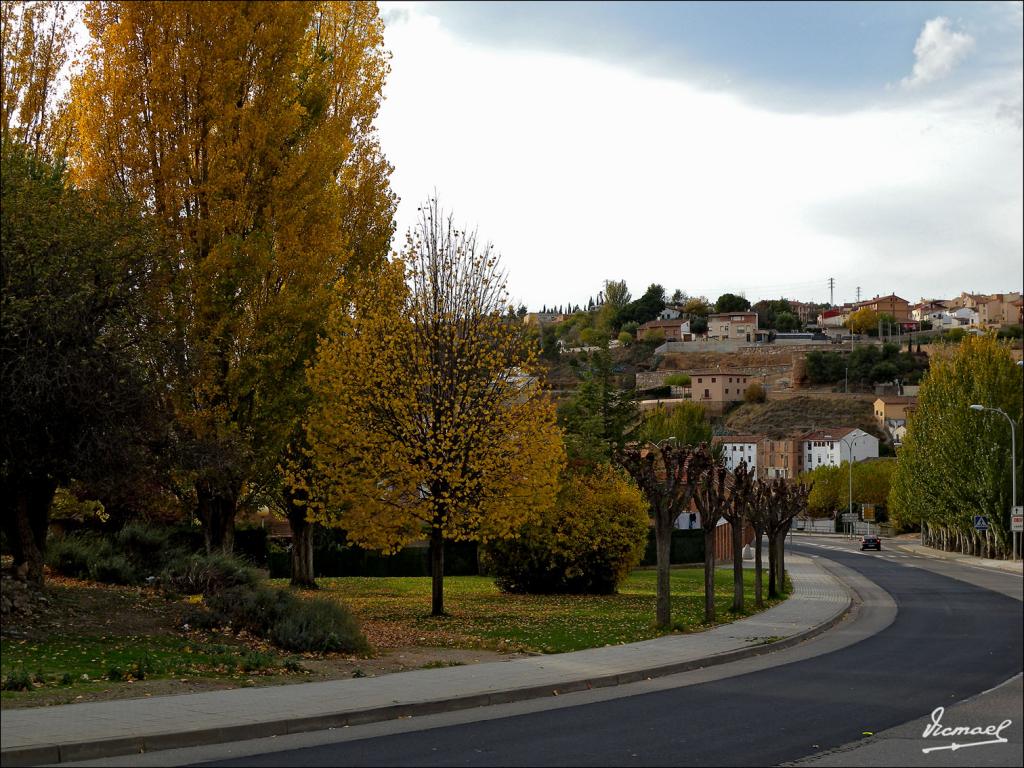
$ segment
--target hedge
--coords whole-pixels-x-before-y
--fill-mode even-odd
[[[391,556],[353,546],[328,546],[314,548],[314,574],[315,578],[356,576],[365,577],[431,576],[429,546],[409,546]],[[455,542],[445,541],[444,570],[446,576],[479,575],[476,542]],[[271,578],[289,578],[291,574],[291,552],[272,548],[268,554],[267,561]]]

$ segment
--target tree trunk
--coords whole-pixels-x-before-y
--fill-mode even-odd
[[[214,491],[204,484],[197,484],[197,499],[198,515],[203,527],[205,545],[207,553],[218,552],[229,554],[233,553],[234,524],[237,502],[237,496]]]
[[[439,527],[434,527],[431,532],[430,545],[430,550],[432,585],[432,616],[444,616],[443,591],[444,561],[444,541],[442,531]]]
[[[29,479],[13,490],[13,508],[5,513],[4,521],[13,555],[13,568],[15,572],[23,574],[26,581],[42,587],[44,580],[44,563],[50,508],[57,485],[55,481],[46,477]]]
[[[777,582],[779,593],[786,593],[785,572],[785,540],[788,529],[783,529],[780,533],[777,543],[778,550],[777,557]]]
[[[318,589],[314,576],[313,539],[313,524],[306,520],[304,508],[294,508],[289,510],[289,522],[292,534],[291,569],[291,586],[307,589]]]
[[[704,562],[705,615],[704,619],[706,623],[713,623],[716,619],[714,596],[715,580],[715,540],[716,528],[704,528],[704,543],[705,547]]]
[[[755,538],[754,542],[755,552],[755,603],[758,608],[763,608],[762,568],[762,554],[761,550],[762,538],[762,531],[755,527]]]
[[[668,516],[658,515],[655,520],[656,554],[656,624],[659,629],[666,630],[671,630],[670,571],[672,521],[664,518]]]
[[[777,532],[770,532],[768,536],[768,552],[769,556],[768,579],[768,596],[770,600],[778,597],[777,580],[776,581],[777,571],[777,553],[776,549],[777,539]]]
[[[732,610],[740,613],[744,607],[744,593],[742,552],[743,524],[741,520],[734,524],[730,523],[732,530],[733,562],[734,592]]]

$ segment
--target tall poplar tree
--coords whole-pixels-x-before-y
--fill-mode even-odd
[[[89,2],[83,16],[92,39],[71,93],[77,133],[73,169],[76,180],[145,201],[173,255],[161,264],[164,351],[161,370],[174,411],[196,513],[204,527],[208,549],[232,550],[234,516],[240,504],[274,491],[276,468],[308,403],[304,374],[337,280],[353,265],[381,260],[391,235],[394,200],[386,182],[391,169],[380,153],[372,127],[388,68],[381,21],[375,3],[234,2]]]

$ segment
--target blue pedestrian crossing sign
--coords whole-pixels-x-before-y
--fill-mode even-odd
[[[987,517],[983,515],[975,515],[973,519],[974,519],[974,529],[981,531],[987,531],[989,528],[989,522]]]

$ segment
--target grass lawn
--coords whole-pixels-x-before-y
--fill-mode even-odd
[[[654,627],[655,570],[635,570],[615,595],[603,596],[501,594],[490,577],[446,577],[445,582],[446,617],[430,618],[430,579],[425,577],[383,578],[322,578],[320,596],[342,600],[355,612],[372,644],[378,649],[411,645],[427,645],[486,648],[500,650],[556,653],[649,639],[663,634]],[[681,568],[671,571],[672,615],[676,631],[691,632],[709,628],[703,621],[703,569]],[[726,623],[753,612],[753,572],[745,571],[746,602],[744,614],[732,614],[732,570],[719,569],[716,575],[716,604],[719,623]]]
[[[354,611],[377,654],[372,658],[349,657],[342,654],[286,654],[248,635],[182,629],[192,599],[169,600],[150,589],[111,586],[51,576],[46,591],[47,609],[15,623],[6,620],[0,644],[0,699],[5,708],[189,692],[243,686],[345,678],[495,660],[510,652],[556,653],[654,638],[655,570],[635,570],[615,596],[507,595],[499,592],[490,577],[449,577],[445,579],[446,617],[430,618],[430,578],[323,578],[320,591],[303,594],[341,600]],[[673,617],[678,632],[703,630],[703,570],[697,567],[672,570]],[[717,571],[716,602],[720,623],[741,617],[730,612],[732,585],[731,568]],[[747,612],[752,612],[752,573],[747,570]],[[287,589],[287,580],[277,580],[276,585]]]
[[[166,600],[151,590],[105,585],[53,576],[48,581],[46,596],[50,608],[26,620],[5,619],[4,634],[0,642],[0,697],[5,705],[29,700],[47,704],[86,699],[112,697],[112,688],[163,693],[170,683],[198,680],[219,681],[219,685],[247,685],[251,679],[301,671],[296,658],[277,651],[265,643],[226,634],[183,632],[177,628],[189,603]]]

